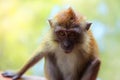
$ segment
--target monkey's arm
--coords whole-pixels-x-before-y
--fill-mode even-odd
[[[88,68],[86,70],[81,80],[96,80],[98,72],[100,67],[100,63],[101,63],[99,59],[94,59],[90,64]]]
[[[14,80],[16,80],[22,76],[25,72],[35,64],[46,55],[43,53],[39,53],[41,52],[38,53],[27,62],[22,68],[23,69],[19,69],[21,70],[17,73],[16,74],[14,73],[8,72],[10,71],[2,73],[3,76],[6,77],[10,77]]]

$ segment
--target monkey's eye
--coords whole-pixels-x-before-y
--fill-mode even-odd
[[[65,32],[61,31],[59,31],[58,34],[59,36],[64,37],[65,36]]]
[[[69,38],[76,38],[76,33],[72,32],[71,32],[68,34]]]

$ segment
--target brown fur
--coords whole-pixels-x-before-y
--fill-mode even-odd
[[[74,27],[73,26],[73,25],[81,23],[85,21],[85,17],[81,15],[79,15],[73,11],[73,9],[71,7],[66,10],[64,10],[58,13],[53,19],[53,23],[64,27],[68,26],[68,28]]]

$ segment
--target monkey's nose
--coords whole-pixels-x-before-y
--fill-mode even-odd
[[[70,48],[71,45],[70,42],[66,42],[68,41],[64,42],[64,46],[66,49]]]
[[[65,41],[63,45],[65,50],[71,50],[73,46],[73,44],[69,41]]]

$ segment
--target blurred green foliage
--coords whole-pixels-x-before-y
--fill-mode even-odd
[[[45,34],[43,34],[48,26],[47,20],[48,20],[52,12],[57,7],[61,9],[69,5],[86,16],[87,16],[88,20],[93,22],[93,31],[94,33],[100,48],[100,56],[102,60],[102,64],[99,76],[100,80],[120,80],[119,72],[120,64],[119,60],[120,52],[120,30],[119,32],[120,26],[120,10],[119,12],[120,4],[119,6],[120,0],[0,0],[0,69],[1,71],[9,69],[16,70],[18,70],[28,59],[32,54],[33,51],[38,47],[43,35],[45,36]],[[36,70],[36,68],[38,69],[39,67],[36,67],[29,71],[29,74],[34,74]],[[41,70],[40,74],[44,74]],[[98,30],[94,31],[94,28]]]

